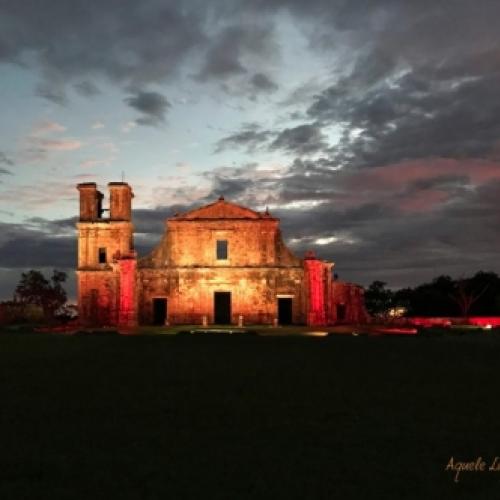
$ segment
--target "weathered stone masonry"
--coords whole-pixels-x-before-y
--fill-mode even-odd
[[[78,296],[81,322],[85,325],[115,325],[132,327],[138,324],[206,324],[221,323],[272,324],[276,322],[315,325],[333,324],[339,322],[361,322],[366,319],[362,291],[359,286],[332,280],[333,263],[320,260],[309,252],[303,260],[294,256],[283,243],[278,220],[267,212],[259,213],[221,199],[211,204],[167,219],[165,233],[160,243],[148,256],[138,258],[134,250],[131,214],[133,194],[129,184],[122,182],[108,184],[110,205],[108,217],[103,217],[102,196],[95,183],[79,184],[80,200],[80,220],[78,224]]]

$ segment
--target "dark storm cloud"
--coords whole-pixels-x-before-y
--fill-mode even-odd
[[[136,124],[155,126],[159,125],[165,121],[165,114],[171,106],[170,102],[162,95],[156,92],[139,91],[133,96],[123,99],[128,105],[142,114],[140,118],[136,119]]]
[[[337,58],[331,84],[318,93],[308,108],[309,118],[324,124],[341,124],[345,132],[337,151],[332,152],[332,160],[339,164],[358,166],[372,166],[425,157],[499,157],[497,142],[500,132],[500,98],[497,90],[500,84],[500,33],[497,29],[496,20],[500,14],[500,3],[491,1],[481,2],[481,8],[465,0],[453,2],[451,11],[443,2],[396,2],[389,0],[366,3],[312,0],[308,3],[271,1],[260,4],[263,9],[287,8],[302,19],[302,24],[315,48],[326,55],[333,50]]]
[[[99,91],[95,81],[104,78],[124,89],[143,89],[152,84],[162,83],[178,75],[183,64],[187,61],[194,65],[192,55],[201,56],[190,73],[202,81],[216,81],[222,84],[225,80],[234,76],[248,74],[247,82],[241,91],[254,93],[275,91],[276,85],[262,70],[261,63],[278,52],[273,36],[273,20],[263,18],[256,10],[255,15],[243,16],[224,1],[206,2],[191,0],[182,3],[175,0],[153,0],[146,2],[131,0],[75,0],[69,3],[64,0],[52,0],[45,9],[35,0],[24,1],[4,0],[0,4],[0,62],[17,63],[38,68],[41,80],[36,90],[36,94],[60,105],[67,104],[66,86],[71,84],[78,93],[85,96],[93,96]]]
[[[215,152],[220,152],[234,148],[245,148],[248,152],[252,152],[258,149],[266,143],[272,134],[270,131],[261,129],[259,125],[255,123],[247,123],[237,132],[228,136],[224,137],[217,142],[215,148]]]
[[[23,225],[24,229],[28,228],[32,230],[39,231],[49,235],[63,236],[74,235],[75,233],[75,229],[78,219],[76,216],[63,219],[58,219],[52,220],[39,217],[33,217],[26,219],[25,224]]]
[[[222,177],[214,177],[214,185],[212,190],[207,197],[207,201],[212,201],[216,199],[221,196],[225,198],[231,199],[235,199],[237,198],[248,189],[248,181],[244,181],[240,179],[230,179]]]
[[[454,1],[451,7],[443,2],[397,2],[393,0],[381,0],[368,3],[325,0],[297,1],[270,0],[266,1],[243,1],[236,7],[253,15],[259,11],[270,20],[272,15],[287,10],[309,38],[312,49],[326,57],[333,57],[331,84],[317,91],[316,96],[307,106],[309,119],[321,124],[341,125],[345,131],[337,150],[328,150],[324,139],[311,137],[313,147],[308,148],[305,132],[321,134],[319,125],[314,129],[307,123],[288,131],[269,131],[281,135],[274,144],[292,153],[295,142],[307,145],[294,150],[300,155],[310,151],[321,151],[337,165],[360,166],[373,166],[426,157],[472,158],[499,157],[498,139],[500,132],[500,98],[497,90],[500,85],[500,33],[497,28],[500,6],[499,2],[486,0],[479,6],[465,0]],[[291,97],[285,103],[292,107],[306,103]],[[299,117],[302,109],[294,109],[294,116]],[[241,142],[226,142],[234,147]]]
[[[0,260],[2,267],[11,268],[36,267],[74,267],[76,260],[76,246],[74,229],[70,234],[53,231],[58,227],[57,221],[44,221],[50,226],[44,227],[38,227],[40,221],[34,225],[0,223]]]
[[[96,95],[100,94],[100,90],[93,82],[86,80],[73,84],[74,89],[81,95],[85,97],[92,97]]]
[[[29,0],[22,2],[3,0],[0,4],[0,60],[7,62],[37,63],[43,78],[51,83],[91,81],[89,75],[106,78],[127,88],[144,88],[149,84],[159,83],[177,74],[180,67],[193,53],[201,56],[200,67],[192,70],[202,80],[220,80],[246,74],[255,90],[271,91],[275,84],[259,66],[272,61],[280,51],[274,35],[276,23],[286,12],[309,39],[313,48],[329,57],[334,48],[335,63],[346,68],[354,67],[351,80],[353,91],[362,90],[405,67],[415,69],[421,66],[452,68],[459,61],[484,53],[483,72],[491,65],[486,54],[497,49],[499,36],[496,23],[500,10],[498,1],[483,0],[479,6],[467,0],[456,0],[451,4],[427,0],[403,2],[392,0],[381,0],[370,2],[347,2],[343,0],[251,0],[202,2],[198,0],[152,0],[148,2],[105,0],[52,0],[49,8],[41,8],[40,2]],[[49,98],[60,96],[60,92],[46,89],[39,93]]]
[[[264,130],[256,123],[244,124],[239,131],[222,138],[216,143],[215,152],[219,152],[231,149],[240,148],[244,148],[249,153],[266,148],[271,151],[277,150],[281,150],[285,152],[300,155],[308,155],[328,149],[328,144],[326,136],[322,131],[322,127],[317,123],[305,124],[281,130]]]
[[[359,205],[343,209],[337,206],[335,202],[328,202],[309,209],[274,210],[273,215],[281,216],[283,231],[287,239],[292,241],[292,247],[299,256],[308,248],[314,249],[319,257],[334,261],[341,278],[367,284],[375,279],[382,279],[397,287],[419,283],[444,273],[456,276],[473,273],[481,269],[499,271],[496,249],[500,243],[500,235],[496,228],[500,222],[500,216],[494,213],[496,195],[500,195],[500,183],[496,182],[464,197],[460,203],[440,211],[421,213],[401,213],[397,208],[377,203],[363,204],[361,199]],[[336,237],[337,241],[324,245],[319,244],[320,238]]]
[[[461,189],[465,186],[469,185],[470,179],[464,175],[446,175],[441,175],[431,178],[422,178],[411,181],[408,185],[408,192],[412,192],[421,190],[438,189],[443,189],[449,191],[455,189]]]
[[[271,144],[270,149],[274,150],[279,149],[299,155],[306,155],[322,151],[328,148],[328,144],[326,140],[326,136],[322,133],[321,128],[318,124],[305,124],[282,130]]]
[[[255,184],[255,179],[252,178],[252,173],[257,164],[249,164],[249,165],[237,168],[217,169],[214,171],[204,173],[206,177],[210,179],[212,186],[210,193],[206,196],[203,202],[210,203],[222,196],[229,200],[233,200],[238,199]]]
[[[54,81],[45,81],[40,83],[36,87],[35,92],[37,96],[41,97],[61,106],[66,106],[68,103],[68,98],[64,86]]]
[[[224,77],[244,73],[247,71],[240,60],[241,52],[241,48],[246,39],[236,26],[225,30],[213,46],[209,50],[205,64],[197,76],[198,80],[205,80],[222,76]]]
[[[158,206],[153,209],[139,208],[133,210],[134,226],[136,230],[136,233],[140,233],[147,237],[155,237],[162,234],[165,228],[165,220],[170,217],[174,216],[176,212],[180,213],[189,209],[190,205],[183,205],[175,204],[177,205]]]
[[[262,73],[256,73],[251,79],[250,81],[255,90],[265,92],[272,92],[278,90],[278,85],[274,82],[266,75]]]
[[[203,81],[214,79],[218,80],[247,73],[249,69],[244,60],[245,55],[250,54],[265,58],[271,56],[276,50],[273,41],[272,24],[262,22],[251,24],[240,22],[238,24],[227,27],[220,32],[212,36],[210,44],[205,61],[200,71],[196,76],[198,80]],[[273,84],[267,76],[260,73],[251,76],[251,81],[255,89],[269,91]]]
[[[180,6],[178,2],[165,0],[160,1],[140,2],[133,0],[77,0],[70,2],[63,0],[51,0],[49,8],[43,8],[37,0],[19,2],[3,0],[0,5],[0,59],[7,62],[25,62],[28,53],[35,57],[47,81],[86,77],[90,75],[103,75],[112,81],[137,86],[153,82],[158,82],[171,75],[187,54],[204,39],[201,26],[202,4],[194,2]]]
[[[347,130],[335,155],[338,162],[346,165],[367,166],[382,165],[410,159],[429,157],[474,158],[500,158],[497,142],[500,135],[500,96],[497,90],[500,85],[500,73],[474,77],[457,76],[450,79],[437,75],[425,76],[411,72],[364,94],[352,95],[346,83],[329,88],[316,98],[309,110],[309,115],[317,120],[347,124]]]
[[[283,172],[278,166],[272,166],[264,167],[256,162],[250,162],[237,167],[221,167],[202,174],[211,181],[212,188],[210,194],[204,198],[207,202],[212,201],[222,194],[225,198],[255,208],[263,203],[268,203],[275,201],[279,198],[279,191],[282,180]]]
[[[452,55],[457,47],[464,48],[464,54],[478,46],[488,45],[492,47],[498,38],[496,22],[500,7],[496,0],[482,0],[479,4],[464,0],[439,1],[433,0],[411,0],[403,2],[396,0],[380,0],[353,2],[341,0],[242,0],[234,7],[241,12],[260,12],[266,17],[275,12],[286,11],[303,24],[303,28],[317,48],[331,49],[332,43],[348,42],[352,49],[363,49],[367,43],[371,48],[375,45],[385,49],[387,54],[400,55],[407,60],[421,56],[443,61],[443,55]],[[358,55],[350,53],[349,58]]]

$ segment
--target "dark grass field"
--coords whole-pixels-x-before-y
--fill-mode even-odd
[[[303,499],[390,498],[500,498],[500,472],[462,473],[459,483],[444,469],[449,459],[472,460],[482,456],[488,462],[500,453],[500,338],[481,335],[406,338],[370,337],[289,338],[230,336],[65,336],[0,334],[0,499],[66,498],[118,499],[291,498]]]

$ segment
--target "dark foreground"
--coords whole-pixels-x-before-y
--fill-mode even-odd
[[[206,336],[70,337],[0,334],[0,499],[66,498],[120,499],[289,498],[311,499],[356,498],[500,498],[500,472],[463,472],[458,483],[444,469],[451,456],[464,462],[483,457],[487,464],[500,454],[499,337],[475,336],[424,338],[353,337],[307,338],[216,337]]]

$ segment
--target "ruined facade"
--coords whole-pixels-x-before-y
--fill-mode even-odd
[[[114,325],[130,327],[140,324],[294,324],[323,325],[341,322],[362,322],[366,320],[362,290],[359,286],[332,280],[333,263],[319,260],[310,252],[302,260],[291,253],[282,240],[278,220],[266,212],[262,213],[225,201],[222,197],[216,202],[166,220],[166,231],[160,242],[149,255],[139,258],[134,250],[131,212],[133,195],[131,187],[126,183],[109,183],[109,216],[103,218],[102,197],[95,183],[79,184],[80,200],[80,219],[78,223],[78,295],[80,320],[83,325]]]

